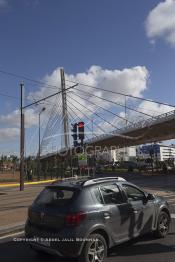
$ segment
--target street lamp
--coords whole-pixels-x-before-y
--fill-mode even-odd
[[[42,112],[46,110],[46,109],[44,106],[41,111],[39,113],[39,135],[38,139],[39,137],[38,142],[39,143],[38,146],[39,150],[38,151],[38,172],[37,179],[40,180],[40,156],[41,150],[40,146],[41,142],[41,140],[40,136],[41,138],[40,133],[40,117]]]

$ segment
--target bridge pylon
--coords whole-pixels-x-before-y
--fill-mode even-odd
[[[64,69],[62,68],[60,69],[61,83],[62,99],[62,112],[63,126],[64,138],[64,142],[65,148],[69,148],[70,144],[69,133],[69,123],[67,107],[66,89],[65,84],[65,78]]]

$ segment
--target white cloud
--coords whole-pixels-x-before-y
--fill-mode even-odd
[[[85,72],[78,73],[73,75],[66,74],[65,78],[72,81],[76,83],[83,83],[87,85],[94,86],[99,88],[99,90],[83,85],[79,85],[77,88],[81,90],[81,91],[73,90],[76,94],[90,100],[92,102],[88,102],[73,94],[72,92],[68,93],[68,105],[73,108],[77,114],[82,116],[82,112],[89,115],[93,114],[87,109],[95,110],[92,103],[96,103],[102,106],[107,108],[111,106],[108,102],[100,101],[98,98],[92,97],[88,94],[84,93],[83,95],[82,91],[88,92],[91,94],[112,100],[116,102],[124,102],[124,97],[119,95],[103,91],[102,89],[105,89],[123,93],[130,94],[137,96],[142,96],[143,91],[146,90],[149,77],[149,73],[145,66],[138,66],[130,68],[126,68],[122,70],[113,70],[103,69],[102,67],[93,65]],[[59,86],[55,89],[47,87],[42,87],[39,91],[35,92],[29,94],[29,97],[32,101],[34,96],[36,100],[37,99],[47,96],[59,90],[60,90],[60,68],[57,68],[51,75],[47,75],[44,79],[49,85]],[[66,87],[73,85],[74,84],[70,82],[66,82],[67,86]],[[55,98],[48,100],[53,105]],[[80,112],[73,107],[71,103],[80,110]],[[46,108],[50,106],[46,104]],[[75,98],[77,102],[74,101]],[[97,110],[97,105],[95,107]]]
[[[14,111],[7,115],[1,115],[0,118],[0,124],[8,125],[18,127],[20,126],[20,111],[18,110],[14,110]],[[32,109],[29,109],[25,110],[25,127],[28,128],[29,128],[37,124],[38,124],[38,115],[35,110],[31,108]]]
[[[175,0],[165,0],[157,5],[153,10],[151,10],[146,20],[146,29],[147,35],[151,40],[151,42],[155,42],[156,38],[163,38],[169,43],[173,46],[175,46]]]
[[[106,112],[98,107],[98,104],[104,108],[114,112],[120,116],[125,118],[124,108],[113,105],[107,101],[105,101],[90,95],[96,95],[102,98],[111,100],[118,103],[124,104],[124,97],[114,93],[106,92],[102,89],[110,90],[121,93],[134,95],[135,96],[143,97],[143,92],[147,89],[149,77],[149,73],[146,67],[142,66],[138,66],[130,68],[125,68],[122,70],[114,69],[116,70],[103,69],[102,67],[93,65],[85,72],[74,74],[66,74],[65,78],[74,82],[65,82],[67,88],[77,82],[86,84],[86,86],[79,84],[77,88],[81,90],[81,91],[75,90],[77,89],[67,91],[68,107],[69,113],[78,115],[77,119],[79,122],[79,117],[84,120],[84,114],[88,116],[86,123],[91,130],[92,126],[92,117],[94,121],[94,131],[98,134],[103,132],[95,126],[95,122],[108,132],[112,131],[114,128],[111,124],[120,128],[124,126],[126,122],[117,117]],[[61,116],[61,93],[59,97],[55,97],[48,100],[45,103],[33,108],[29,108],[25,110],[25,127],[28,128],[38,125],[38,115],[44,105],[46,109],[42,116],[43,122],[48,121],[50,109],[55,105],[52,115],[53,120],[50,125],[50,131],[47,132],[47,136],[54,136],[55,132],[62,132],[62,129],[58,130],[61,122],[59,118],[56,122],[59,113]],[[11,140],[19,136],[20,116],[19,110],[15,110],[9,114],[0,116],[0,123],[2,127],[0,130],[0,141]],[[60,68],[58,68],[52,73],[44,77],[44,80],[47,84],[57,86],[56,88],[43,86],[37,91],[29,93],[28,97],[31,101],[40,99],[52,94],[60,90]],[[172,108],[166,106],[154,104],[146,101],[135,104],[134,107],[140,111],[153,115],[157,115],[166,112],[171,111]],[[129,120],[135,122],[139,120],[143,120],[144,116],[132,111],[127,110],[127,116]],[[127,98],[127,106],[134,103],[135,100]],[[99,118],[96,114],[100,115],[109,122],[108,123]],[[87,85],[98,87],[98,90],[90,87]],[[82,93],[82,90],[91,94]],[[85,102],[84,98],[90,100]],[[73,113],[69,107],[71,107],[74,111]],[[31,132],[33,133],[33,128]]]
[[[162,105],[154,103],[147,101],[142,101],[144,102],[140,103],[137,109],[142,112],[145,113],[149,114],[153,116],[154,116],[160,115],[171,111],[175,108],[169,107],[171,106]]]
[[[117,102],[124,105],[125,99],[122,95],[106,92],[102,89],[110,90],[116,92],[142,97],[144,92],[147,88],[149,77],[149,73],[145,66],[138,66],[130,68],[124,68],[123,70],[113,69],[115,70],[103,69],[102,67],[93,65],[86,72],[82,72],[75,74],[65,74],[65,78],[73,82],[66,81],[66,88],[75,84],[76,83],[84,83],[84,85],[79,84],[77,88],[82,91],[75,90],[77,89],[67,91],[67,100],[70,123],[84,119],[87,127],[85,131],[91,133],[92,123],[92,117],[94,120],[94,132],[99,135],[102,131],[97,125],[107,132],[113,130],[115,126],[121,127],[124,123],[121,119],[110,114],[99,108],[98,105],[106,109],[111,110],[111,103],[110,103],[90,95],[94,95]],[[60,90],[60,68],[56,68],[50,75],[45,76],[44,80],[47,84],[58,87],[54,88],[44,86],[35,92],[30,93],[28,97],[32,102],[34,97],[37,100]],[[61,100],[61,94],[57,97],[49,99],[45,105],[47,114],[55,103],[59,104]],[[123,108],[121,107],[113,106],[116,108],[111,111],[124,117],[122,112]],[[56,114],[61,116],[61,107],[58,111],[59,106],[57,105],[53,113],[52,118],[54,118]],[[53,127],[51,124],[51,131],[46,135],[49,137],[53,135]],[[88,85],[97,87],[98,89],[91,88]],[[59,132],[59,127],[55,128],[56,132]],[[103,117],[109,122],[102,121]],[[60,126],[60,120],[56,123]],[[101,116],[102,118],[98,118],[97,114]],[[90,94],[83,93],[83,91],[87,92]],[[110,122],[114,126],[112,127],[109,123]]]
[[[131,94],[137,96],[142,97],[144,92],[147,88],[149,77],[149,73],[146,67],[142,66],[138,66],[129,68],[125,68],[121,70],[115,69],[114,70],[104,69],[100,66],[92,65],[87,71],[74,74],[65,74],[65,78],[73,82],[66,81],[66,88],[75,84],[76,83],[84,83],[85,85],[79,84],[77,88],[82,91],[79,91],[75,88],[71,90],[67,91],[67,100],[70,123],[81,120],[85,120],[87,126],[86,131],[92,133],[91,128],[92,130],[92,119],[93,117],[94,132],[99,133],[103,131],[96,127],[99,125],[107,132],[113,129],[111,125],[104,122],[102,118],[107,120],[114,125],[118,125],[118,118],[106,112],[98,107],[98,105],[106,109],[111,110],[111,103],[102,100],[93,96],[94,95],[120,103],[124,104],[125,100],[123,96],[101,90],[104,89],[127,94]],[[56,68],[51,74],[45,76],[43,80],[49,85],[56,86],[56,88],[43,86],[38,90],[29,94],[28,97],[31,101],[40,99],[60,90],[60,68]],[[53,120],[56,114],[61,117],[61,106],[59,111],[59,106],[61,99],[61,93],[59,97],[55,97],[48,100],[45,104],[47,117],[52,106],[57,103],[52,115]],[[59,127],[53,128],[52,124],[48,129],[46,137],[52,137],[56,132],[63,131]],[[117,114],[119,114],[124,109],[121,107],[114,106],[113,111]],[[91,88],[88,85],[97,87],[98,89]],[[60,120],[56,124],[60,126]],[[103,117],[100,119],[97,114]],[[84,91],[90,93],[88,94],[82,92]],[[50,141],[51,145],[52,141]]]
[[[134,108],[137,111],[127,110],[127,119],[132,123],[128,123],[129,126],[130,124],[145,120],[146,119],[150,119],[152,116],[153,118],[157,116],[171,111],[175,109],[169,106],[159,104],[150,102],[148,101],[143,101]],[[124,112],[120,112],[123,113],[123,117],[124,116]],[[120,121],[119,123],[121,124],[122,122]],[[131,108],[133,108],[132,105]]]
[[[85,73],[79,73],[75,75],[69,75],[68,78],[76,82],[85,83],[88,85],[96,86],[96,87],[123,93],[137,95],[137,96],[141,96],[141,94],[146,88],[147,81],[149,76],[148,70],[143,66],[138,66],[130,68],[126,68],[122,70],[116,70],[118,69],[112,70],[104,69],[99,66],[92,65]],[[108,93],[101,90],[98,91],[98,96],[100,95],[105,97],[109,94]],[[92,93],[92,89],[93,88],[83,87],[83,86],[80,88],[88,90]],[[114,96],[110,94],[110,98]],[[94,90],[93,92],[97,92],[97,90]]]
[[[14,140],[18,137],[19,137],[19,128],[1,128],[0,131],[0,142],[8,142]]]

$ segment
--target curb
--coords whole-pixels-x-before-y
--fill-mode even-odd
[[[0,238],[10,234],[16,233],[24,230],[25,224],[24,222],[21,222],[17,224],[13,224],[2,227],[0,227]]]
[[[28,182],[24,183],[25,186],[30,185],[36,185],[40,184],[49,183],[56,181],[57,180],[45,180],[47,181],[42,181]],[[13,184],[0,184],[0,188],[11,187],[17,187],[21,185],[19,183],[15,183]]]
[[[80,176],[78,177],[71,177],[59,179],[45,180],[41,181],[27,182],[24,183],[24,186],[31,185],[35,185],[49,183],[54,182],[60,180],[69,180],[73,178],[74,179],[79,178],[77,179],[86,178],[89,176]],[[14,183],[12,184],[0,184],[0,188],[15,187],[17,187],[21,185],[18,183]]]

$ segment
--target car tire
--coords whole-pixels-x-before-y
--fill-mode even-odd
[[[154,233],[155,237],[158,238],[162,238],[166,237],[167,233],[168,234],[170,222],[170,218],[168,214],[166,212],[162,211],[163,212],[160,212],[157,223],[157,228],[155,232]]]
[[[79,262],[90,262],[95,261],[100,262],[104,262],[105,259],[107,255],[107,245],[106,241],[102,235],[98,234],[92,234],[88,237],[88,241],[85,242],[83,249],[79,258]]]

